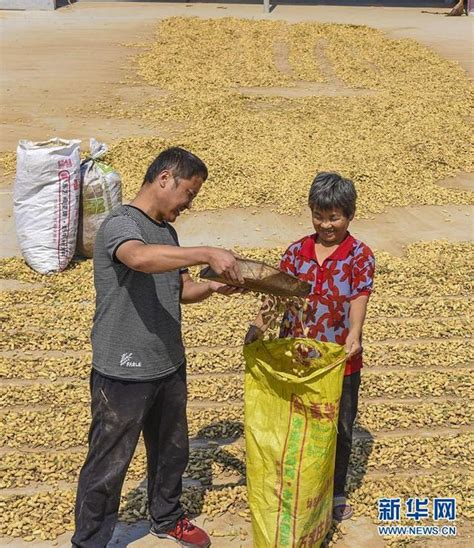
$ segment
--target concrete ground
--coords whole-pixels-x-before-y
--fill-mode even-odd
[[[236,17],[364,24],[382,29],[393,38],[413,38],[437,51],[445,57],[458,61],[472,79],[474,72],[472,49],[473,18],[445,18],[446,8],[407,8],[356,6],[279,5],[268,15],[263,14],[261,4],[243,5],[237,4],[103,3],[82,1],[54,12],[0,12],[2,49],[0,82],[1,92],[1,117],[0,152],[12,152],[20,138],[41,140],[57,134],[64,138],[80,138],[86,142],[92,136],[105,141],[127,136],[156,134],[156,128],[139,125],[132,120],[108,120],[94,112],[94,103],[110,93],[126,95],[132,101],[147,89],[131,91],[124,82],[128,51],[124,44],[147,40],[158,20],[169,16],[186,15],[205,17]],[[183,245],[259,246],[264,247],[282,246],[307,232],[310,219],[304,210],[297,218],[278,215],[269,210],[253,213],[253,209],[191,213],[180,218],[178,228]],[[445,238],[472,241],[474,236],[472,209],[466,206],[393,208],[371,219],[354,223],[353,232],[377,249],[403,254],[403,246],[414,241]],[[12,217],[12,175],[0,174],[0,257],[19,255]],[[346,536],[336,544],[340,548],[372,548],[385,545],[376,535],[375,528],[365,517],[346,523]],[[142,522],[132,526],[120,524],[110,546],[123,547],[170,546],[170,542],[159,542],[147,534],[147,524]],[[249,523],[242,521],[229,524],[226,517],[204,525],[218,532],[242,528],[248,533]],[[473,189],[473,174],[459,174],[456,178],[439,184]],[[219,535],[214,541],[215,546],[251,546],[251,541]],[[1,543],[16,547],[32,545],[22,541],[12,540]],[[69,546],[69,536],[58,539],[58,546]],[[160,128],[171,136],[174,128]],[[204,226],[206,230],[196,233],[195,226]],[[33,543],[37,546],[51,546],[51,543]],[[91,109],[86,117],[83,112],[85,108]]]

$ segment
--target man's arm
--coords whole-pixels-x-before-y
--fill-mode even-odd
[[[191,304],[200,302],[206,299],[215,293],[223,295],[230,295],[242,292],[240,289],[213,281],[199,282],[195,282],[188,273],[182,273],[181,278],[182,286],[180,302],[183,304]]]
[[[169,245],[149,244],[136,240],[129,240],[119,246],[115,254],[117,259],[131,269],[146,273],[160,273],[196,265],[209,264],[218,275],[222,275],[230,282],[244,282],[235,256],[231,252],[224,249],[209,247],[182,247]]]
[[[363,294],[350,301],[349,323],[350,323],[349,333],[346,339],[345,346],[349,358],[358,354],[361,350],[361,341],[363,325],[365,320],[368,300],[369,298],[367,294]]]

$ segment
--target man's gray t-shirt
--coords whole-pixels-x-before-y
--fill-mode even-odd
[[[181,331],[180,291],[181,287],[180,274],[187,269],[155,274],[148,274],[133,270],[121,263],[115,255],[119,246],[130,240],[139,240],[148,244],[179,245],[176,232],[168,222],[158,223],[134,206],[125,205],[117,208],[106,218],[97,233],[94,250],[94,281],[96,292],[96,309],[92,330],[93,368],[107,376],[131,380],[152,380],[168,375],[176,370],[183,364],[185,357]]]

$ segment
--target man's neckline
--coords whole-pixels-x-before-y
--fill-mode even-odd
[[[131,204],[124,204],[125,207],[129,207],[134,209],[138,211],[142,214],[149,220],[156,225],[160,227],[165,227],[166,225],[166,221],[162,221],[160,222],[154,219],[146,213],[141,209]]]

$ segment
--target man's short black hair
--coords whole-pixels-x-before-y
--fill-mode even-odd
[[[147,170],[144,179],[143,184],[148,183],[152,183],[160,173],[166,170],[171,171],[174,178],[179,182],[180,179],[190,179],[194,176],[199,176],[205,181],[208,176],[208,169],[202,160],[192,153],[184,149],[177,147],[172,147],[161,152],[150,165]]]
[[[322,172],[317,175],[313,181],[310,189],[308,202],[311,209],[330,210],[337,208],[341,209],[346,217],[350,218],[355,214],[357,194],[354,184],[350,179],[344,178],[336,172]]]

